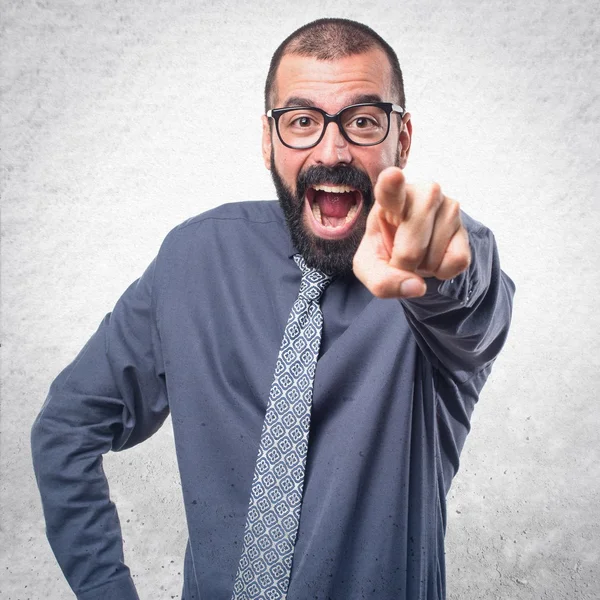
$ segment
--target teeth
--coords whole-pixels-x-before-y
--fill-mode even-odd
[[[354,188],[349,186],[335,185],[325,185],[321,184],[314,186],[314,190],[323,191],[331,193],[345,193],[354,191]]]
[[[356,204],[354,204],[350,209],[346,217],[345,222],[347,225],[350,221],[351,222],[358,210],[358,208]]]
[[[320,208],[317,202],[312,203],[312,211],[316,221],[319,223],[322,223],[322,218]]]

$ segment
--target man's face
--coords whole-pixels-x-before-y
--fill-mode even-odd
[[[380,172],[388,166],[405,166],[410,148],[411,127],[410,115],[406,114],[400,127],[398,116],[391,114],[389,135],[380,145],[361,147],[350,143],[342,136],[336,124],[329,124],[318,146],[304,150],[290,149],[282,144],[267,117],[263,115],[263,159],[272,176],[295,245],[309,265],[330,274],[344,274],[351,271],[353,258],[364,232],[368,213],[373,203],[372,189]],[[333,115],[348,105],[368,101],[394,102],[390,66],[386,56],[380,49],[374,50],[332,61],[320,61],[314,58],[288,54],[283,57],[276,75],[273,107],[298,106],[315,106]]]

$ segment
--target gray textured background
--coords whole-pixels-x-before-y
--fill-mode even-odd
[[[449,500],[448,569],[449,599],[597,599],[600,594],[600,473],[598,389],[599,379],[598,254],[599,225],[598,94],[599,9],[597,1],[543,2],[452,0],[433,2],[236,2],[134,0],[107,2],[2,0],[2,275],[2,341],[0,597],[7,600],[59,599],[71,597],[46,541],[40,503],[30,464],[29,429],[54,376],[72,359],[125,288],[153,258],[165,233],[183,219],[226,201],[275,197],[259,154],[261,93],[269,57],[282,38],[303,22],[327,15],[358,19],[375,28],[397,49],[405,75],[409,111],[413,114],[414,140],[407,178],[433,178],[471,214],[495,230],[504,266],[518,287],[512,334],[482,397]],[[185,531],[170,422],[145,445],[104,461],[123,524],[126,558],[143,599],[179,598]]]

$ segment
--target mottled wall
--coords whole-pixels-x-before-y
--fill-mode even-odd
[[[236,2],[134,0],[113,2],[1,1],[2,319],[0,597],[13,600],[67,598],[70,594],[45,539],[41,507],[30,464],[29,429],[53,378],[74,356],[121,293],[152,259],[165,233],[185,218],[226,201],[275,197],[259,153],[263,82],[270,55],[280,40],[303,22],[323,16],[342,16],[363,21],[378,30],[397,50],[405,73],[409,111],[413,114],[414,140],[407,178],[432,178],[468,212],[495,230],[504,266],[518,286],[513,332],[478,406],[458,477],[449,496],[448,573],[450,599],[591,599],[600,596],[598,561],[600,552],[599,347],[598,205],[599,9],[595,1],[543,2],[452,0],[433,2]],[[105,464],[123,524],[126,556],[143,599],[180,597],[182,558],[186,536],[169,422],[153,439],[136,449],[106,458]]]

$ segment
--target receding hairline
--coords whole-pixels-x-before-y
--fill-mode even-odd
[[[405,98],[403,78],[397,55],[391,46],[376,32],[364,24],[346,19],[332,18],[324,18],[309,23],[301,27],[288,36],[278,47],[272,57],[265,85],[265,110],[274,107],[273,102],[276,91],[276,81],[281,61],[287,54],[313,58],[317,60],[331,61],[362,54],[375,49],[382,51],[389,66],[391,92],[396,96],[395,101],[405,107]]]
[[[374,44],[373,46],[362,51],[334,58],[322,59],[311,54],[296,52],[286,52],[282,55],[274,75],[269,95],[269,103],[272,107],[277,100],[280,106],[284,99],[278,97],[277,81],[281,66],[285,58],[292,56],[296,56],[302,58],[313,59],[322,62],[332,63],[346,59],[367,54],[371,52],[379,52],[386,63],[387,75],[387,83],[389,87],[389,92],[394,95],[399,95],[396,84],[395,86],[392,68],[383,49]]]

